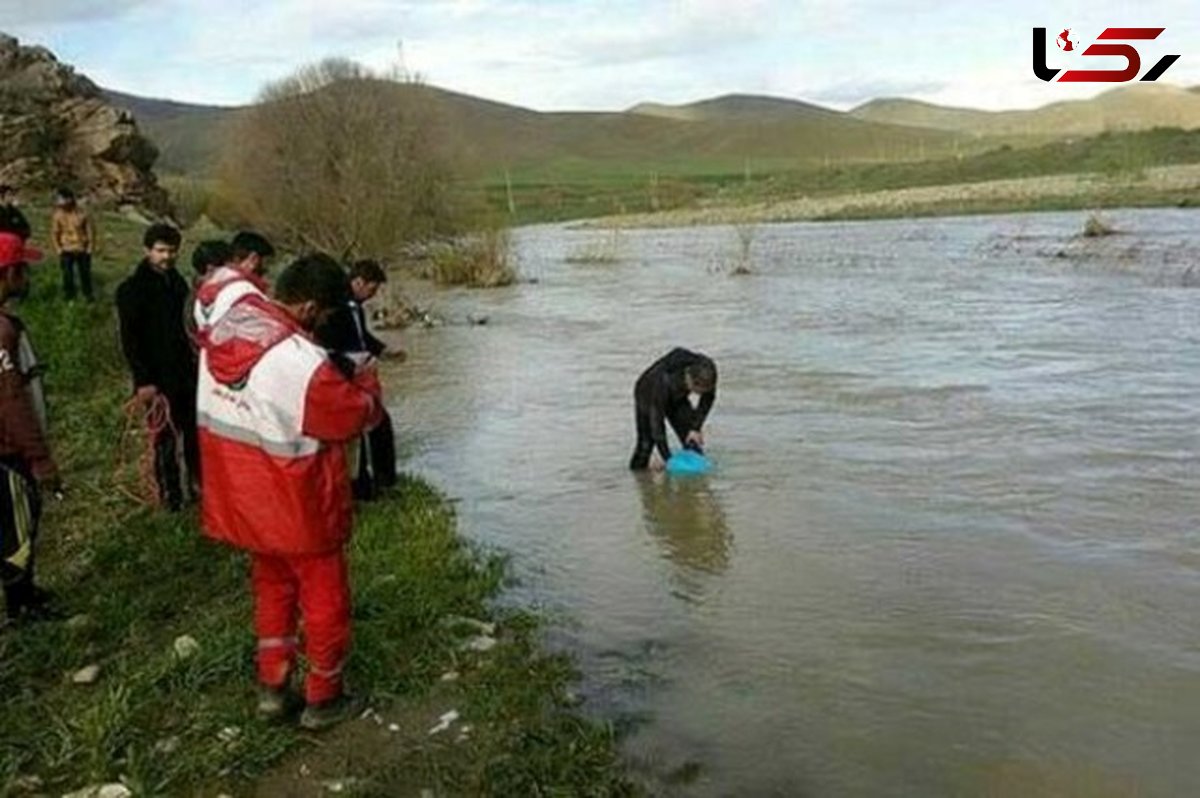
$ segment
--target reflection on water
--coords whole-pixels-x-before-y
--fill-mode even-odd
[[[410,467],[455,496],[465,534],[511,553],[520,585],[511,599],[545,606],[557,620],[553,640],[578,654],[594,712],[648,718],[624,744],[658,791],[692,796],[1200,795],[1200,298],[1185,275],[1200,259],[1200,216],[1191,211],[1130,211],[1109,215],[1124,235],[1081,242],[1082,213],[910,221],[765,226],[757,233],[753,276],[734,278],[710,273],[738,250],[729,228],[623,233],[625,260],[599,268],[564,263],[588,233],[552,227],[520,231],[521,268],[540,282],[490,292],[439,292],[428,299],[446,316],[487,315],[487,327],[460,325],[406,334],[410,362],[396,372],[393,413]],[[639,478],[626,470],[632,439],[631,386],[645,365],[678,344],[711,355],[721,371],[721,392],[705,433],[717,470],[700,480]]]
[[[686,581],[693,572],[720,574],[728,567],[732,540],[726,519],[715,494],[704,477],[671,478],[663,474],[637,474],[646,530],[660,545],[663,555],[678,567],[681,578]]]

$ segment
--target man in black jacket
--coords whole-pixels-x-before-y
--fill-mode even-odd
[[[122,349],[131,371],[136,397],[148,408],[160,397],[166,400],[174,428],[182,438],[190,488],[193,494],[199,482],[199,460],[195,411],[197,370],[196,358],[184,327],[183,316],[189,290],[188,283],[174,268],[182,236],[170,225],[154,224],[144,234],[145,256],[132,275],[119,285],[116,296]],[[182,507],[183,495],[175,435],[167,428],[158,433],[155,442],[155,470],[160,499],[173,511]]]
[[[16,205],[17,193],[13,186],[6,184],[0,184],[0,232],[8,232],[16,234],[24,241],[29,239],[31,235],[31,226],[24,215]]]
[[[355,263],[350,267],[349,280],[351,299],[335,311],[317,332],[317,341],[328,350],[336,365],[349,377],[370,358],[389,357],[403,359],[403,351],[392,351],[369,331],[363,304],[373,298],[386,280],[386,274],[377,261],[363,260]],[[353,489],[356,498],[370,500],[381,490],[393,486],[396,480],[394,432],[391,419],[385,409],[382,422],[361,437],[357,464],[354,472]]]
[[[666,433],[666,422],[670,424],[684,447],[701,453],[704,443],[703,426],[715,399],[717,376],[715,364],[707,356],[681,348],[676,348],[653,364],[638,378],[634,389],[637,442],[630,464],[631,470],[644,470],[649,466],[652,452],[657,448],[663,466],[671,456]],[[698,404],[694,409],[689,399],[692,393],[699,394]]]

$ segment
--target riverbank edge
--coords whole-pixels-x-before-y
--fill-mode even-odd
[[[56,592],[65,618],[0,631],[0,690],[5,695],[6,721],[0,733],[0,795],[59,795],[119,783],[135,795],[268,793],[285,773],[293,794],[325,794],[330,770],[300,764],[313,753],[375,751],[371,760],[332,759],[343,786],[368,794],[568,794],[619,795],[635,793],[619,761],[614,726],[585,716],[571,688],[578,676],[569,657],[542,649],[539,616],[526,610],[499,609],[496,602],[509,578],[504,556],[463,540],[448,498],[417,477],[405,476],[395,493],[364,508],[357,522],[350,565],[354,588],[355,642],[346,677],[350,688],[368,697],[373,711],[325,736],[302,735],[291,724],[271,725],[255,718],[251,609],[245,557],[201,537],[193,509],[176,516],[140,507],[130,500],[142,440],[122,414],[130,389],[117,341],[112,292],[141,256],[141,224],[115,214],[100,214],[95,270],[97,303],[66,303],[59,295],[57,266],[50,260],[35,268],[32,297],[17,307],[46,366],[52,443],[67,484],[67,499],[48,506],[39,549],[39,581]],[[46,208],[33,208],[29,217],[43,245],[49,220]],[[181,271],[193,244],[186,236]]]
[[[1200,207],[1200,163],[1150,168],[1138,173],[1115,176],[1087,173],[1069,174],[859,192],[752,203],[720,204],[647,213],[600,217],[566,223],[580,229],[656,229],[698,226],[745,225],[808,221],[872,220],[1041,211],[1084,210],[1124,207]]]

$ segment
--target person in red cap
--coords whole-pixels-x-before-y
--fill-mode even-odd
[[[34,553],[43,493],[47,490],[56,494],[61,490],[57,467],[47,444],[46,413],[39,367],[24,324],[7,309],[8,300],[21,298],[29,292],[28,265],[41,259],[41,252],[25,246],[23,239],[16,233],[0,231],[0,570],[6,602],[7,617],[10,622],[57,617],[50,605],[50,594],[34,585]]]

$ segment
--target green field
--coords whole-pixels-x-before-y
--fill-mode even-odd
[[[914,162],[853,162],[802,167],[776,161],[729,163],[692,160],[672,162],[664,170],[648,164],[626,164],[614,169],[568,164],[556,171],[553,165],[510,175],[512,203],[516,210],[515,222],[521,224],[714,205],[739,205],[776,202],[799,197],[820,197],[924,186],[940,186],[1049,175],[1092,174],[1107,176],[1135,176],[1151,167],[1200,163],[1200,130],[1159,129],[1132,133],[1107,133],[1071,141],[1058,141],[1031,147],[1004,145],[973,155]],[[502,175],[491,175],[485,186],[490,205],[507,212],[510,186]],[[987,210],[1015,210],[1025,206],[991,205]]]

